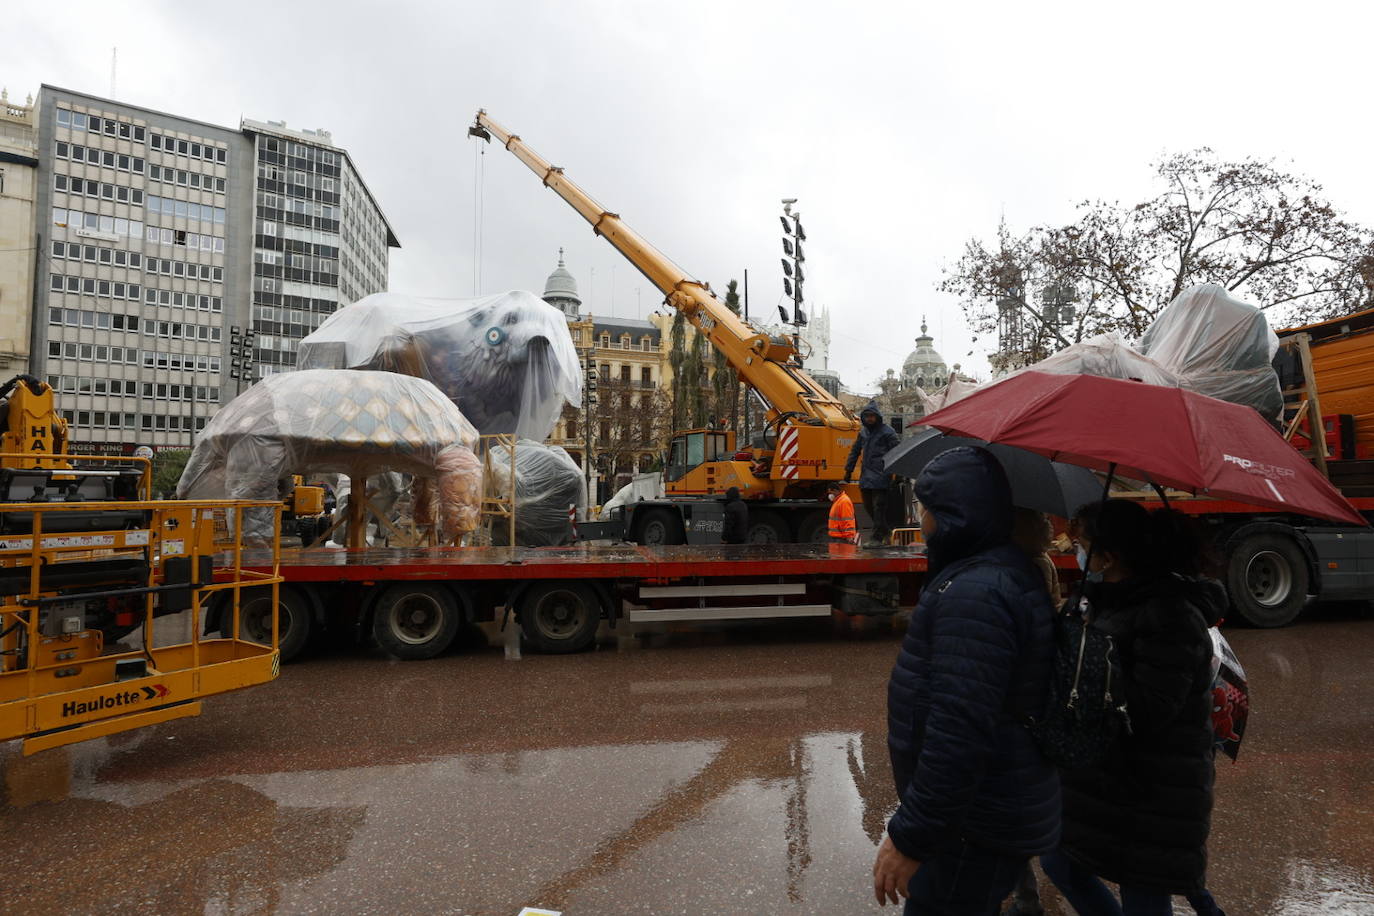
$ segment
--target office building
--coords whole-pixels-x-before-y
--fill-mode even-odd
[[[318,327],[332,312],[365,296],[386,289],[389,247],[400,247],[384,217],[345,151],[334,146],[327,130],[290,130],[281,122],[242,121],[243,134],[251,140],[256,172],[254,208],[251,335],[255,378],[294,368],[299,341]]]
[[[334,310],[368,293],[385,290],[388,249],[396,240],[344,151],[333,146],[327,133],[288,130],[284,125],[244,120],[236,130],[44,85],[38,103],[37,241],[48,277],[36,285],[31,370],[53,383],[76,449],[111,454],[129,453],[138,446],[188,447],[218,407],[256,379],[294,365],[295,343]]]

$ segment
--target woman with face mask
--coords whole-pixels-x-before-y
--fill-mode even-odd
[[[1100,765],[1063,772],[1063,839],[1059,850],[1042,858],[1042,869],[1082,916],[1172,913],[1171,896],[1179,893],[1206,907],[1199,912],[1220,913],[1204,889],[1213,787],[1213,749],[1210,729],[1211,643],[1208,628],[1218,622],[1227,600],[1220,583],[1200,577],[1201,549],[1185,517],[1171,511],[1148,512],[1135,501],[1109,500],[1080,509],[1077,521],[1079,566],[1085,570],[1083,592],[1092,624],[1113,636],[1121,665],[1131,726]],[[1120,885],[1119,903],[1102,878]]]

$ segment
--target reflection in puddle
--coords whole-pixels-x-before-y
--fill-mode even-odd
[[[1288,864],[1288,885],[1275,902],[1272,912],[1278,916],[1345,916],[1374,913],[1374,883],[1368,875],[1337,863],[1300,860]]]

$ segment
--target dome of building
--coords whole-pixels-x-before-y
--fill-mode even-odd
[[[924,321],[921,327],[921,334],[916,340],[916,347],[903,363],[902,375],[904,384],[918,386],[927,391],[934,390],[947,384],[949,380],[949,371],[947,365],[939,353],[933,349],[933,339],[927,332],[927,326]]]
[[[560,247],[558,265],[546,281],[543,300],[561,310],[570,318],[576,318],[582,302],[578,293],[576,281],[573,276],[565,267],[562,247]]]

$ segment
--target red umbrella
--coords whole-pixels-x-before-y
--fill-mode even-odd
[[[922,419],[923,423],[948,433],[1023,448],[1060,462],[1102,470],[1201,495],[1232,499],[1296,514],[1367,525],[1352,505],[1253,409],[1180,389],[1088,375],[1064,375],[1026,371],[975,393]]]

